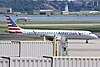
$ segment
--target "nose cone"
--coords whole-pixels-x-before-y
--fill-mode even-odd
[[[97,39],[99,37],[97,35],[93,34],[92,35],[93,39]]]

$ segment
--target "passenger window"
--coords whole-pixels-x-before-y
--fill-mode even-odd
[[[81,33],[78,34],[81,35]]]

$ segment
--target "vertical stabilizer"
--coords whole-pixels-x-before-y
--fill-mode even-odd
[[[9,33],[22,33],[21,30],[21,29],[16,23],[10,16],[6,16],[7,23],[8,25],[8,29]]]

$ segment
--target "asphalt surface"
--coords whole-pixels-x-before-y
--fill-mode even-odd
[[[77,21],[85,21],[89,22],[87,21],[91,22],[89,21],[94,22],[94,21],[99,22],[100,20],[100,16],[95,16],[97,15],[93,16],[84,16],[86,15],[81,16],[73,15],[59,16],[58,15],[56,16],[45,16],[47,15],[43,16],[45,15],[37,16],[38,15],[34,16],[35,15],[30,16],[24,15],[26,16],[11,16],[14,20],[18,20],[17,19],[28,17],[27,18],[32,20],[29,21],[40,21],[38,22],[44,21],[42,22],[49,21],[74,21],[72,22]],[[6,21],[5,16],[0,16],[0,21]]]
[[[88,56],[93,57],[100,57],[100,39],[95,39],[93,40],[89,40],[89,43],[85,43],[85,40],[69,40],[68,47],[68,55],[71,56],[86,56],[90,57]]]
[[[20,26],[92,26],[90,27],[95,26],[99,26],[100,24],[17,24]],[[3,27],[7,26],[7,24],[0,24],[1,27]]]

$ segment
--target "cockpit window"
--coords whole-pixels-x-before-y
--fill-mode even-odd
[[[81,33],[78,34],[81,35]]]
[[[91,34],[93,33],[88,33]]]

